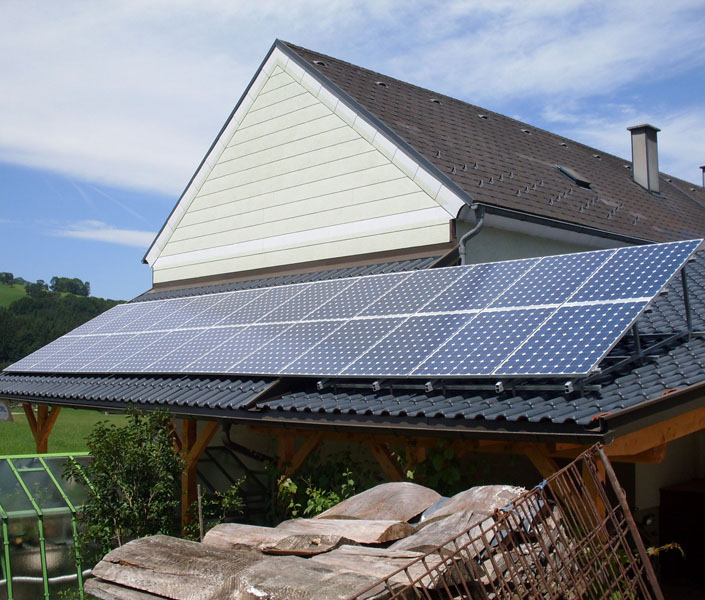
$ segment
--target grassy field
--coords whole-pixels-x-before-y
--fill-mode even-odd
[[[58,417],[49,439],[48,448],[49,453],[74,452],[88,451],[84,440],[97,422],[106,421],[120,425],[125,422],[125,417],[121,415],[106,415],[98,411],[63,408]],[[0,422],[0,455],[31,454],[36,452],[35,442],[23,411],[14,409],[13,414],[14,422]]]
[[[14,301],[24,296],[25,296],[25,287],[17,284],[11,286],[6,284],[0,284],[0,306],[7,307]]]

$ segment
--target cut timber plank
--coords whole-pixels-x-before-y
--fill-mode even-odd
[[[433,490],[411,482],[392,482],[379,485],[347,499],[317,516],[316,518],[352,518],[359,519],[408,521],[420,514],[441,498],[439,494]]]
[[[391,541],[406,537],[414,532],[414,528],[405,522],[386,520],[355,520],[333,519],[296,519],[283,522],[275,528],[294,534],[323,535],[341,536],[360,544],[373,544]]]
[[[421,552],[430,552],[434,551],[442,546],[449,551],[454,551],[456,546],[446,543],[470,529],[470,540],[480,534],[479,523],[484,520],[486,527],[495,521],[487,519],[485,515],[477,515],[470,511],[465,511],[433,521],[426,525],[422,525],[414,534],[396,542],[389,547],[390,550],[401,550]],[[469,539],[464,537],[462,543],[466,543]]]
[[[85,584],[85,591],[101,600],[162,600],[164,596],[157,596],[144,592],[138,591],[121,586],[109,583],[102,580],[92,578],[87,580]]]
[[[248,548],[258,550],[268,554],[287,554],[303,556],[310,556],[329,551],[343,544],[353,543],[353,541],[339,535],[301,534],[294,534],[283,529],[229,523],[217,525],[205,535],[203,543],[207,545],[225,550],[235,550],[243,548]]]
[[[376,583],[376,577],[349,571],[336,566],[323,564],[295,556],[269,557],[252,565],[237,575],[238,585],[234,594],[227,597],[237,600],[342,600],[354,597]],[[374,596],[376,600],[384,600],[390,596],[389,592]]]
[[[203,544],[164,536],[155,536],[132,541],[114,550],[105,556],[93,570],[93,575],[110,583],[171,599],[207,600],[220,597],[227,598],[236,583],[233,579],[234,575],[264,558],[261,553],[247,549],[236,551],[226,551]]]
[[[515,498],[526,491],[524,488],[505,485],[487,485],[485,486],[477,486],[461,492],[427,511],[422,517],[423,522],[461,512],[470,511],[479,519],[481,515],[490,515],[497,509],[504,507]]]

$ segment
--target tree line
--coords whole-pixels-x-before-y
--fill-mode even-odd
[[[49,291],[72,294],[86,297],[90,296],[90,282],[86,281],[82,281],[78,278],[59,277],[55,276],[51,278],[49,285],[43,280],[39,279],[35,283],[31,283],[20,277],[15,277],[13,273],[7,272],[0,272],[0,283],[11,285],[17,284],[24,285],[27,294],[34,297],[45,291]]]

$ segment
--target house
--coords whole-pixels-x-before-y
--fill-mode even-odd
[[[471,264],[702,238],[705,233],[705,189],[658,171],[657,128],[646,124],[631,128],[631,162],[492,112],[281,41],[275,42],[143,259],[153,268],[153,287],[127,305],[140,316],[144,302],[187,298],[207,305],[216,293],[440,268],[461,262]],[[408,447],[411,460],[421,460],[438,438],[450,439],[456,452],[525,456],[544,477],[597,440],[605,444],[610,459],[623,465],[620,474],[638,516],[651,524],[657,514],[660,487],[705,475],[705,340],[705,253],[697,253],[681,278],[675,278],[622,340],[588,380],[547,377],[504,380],[471,377],[458,386],[399,378],[294,377],[194,370],[144,370],[163,356],[177,356],[184,351],[183,313],[175,312],[168,328],[135,342],[132,363],[107,339],[81,356],[60,341],[11,366],[0,377],[0,397],[24,402],[42,451],[61,406],[119,409],[128,404],[167,406],[184,421],[180,443],[189,456],[184,485],[188,499],[194,496],[196,463],[222,425],[243,445],[275,440],[279,463],[295,470],[320,444],[339,439],[367,444],[390,479],[402,476],[388,449],[390,444]],[[86,355],[96,360],[105,354],[112,360],[87,368]]]

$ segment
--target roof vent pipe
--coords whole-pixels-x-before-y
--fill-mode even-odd
[[[659,179],[657,133],[660,129],[648,124],[643,124],[627,128],[631,133],[632,159],[632,172],[634,181],[649,191],[655,193],[659,193]]]
[[[703,187],[705,188],[705,165],[704,165],[700,167],[700,168],[702,172]]]
[[[472,205],[472,209],[474,210],[476,219],[475,226],[461,237],[458,243],[458,249],[460,260],[460,264],[463,265],[467,264],[467,242],[481,231],[484,221],[485,207],[482,205]]]

